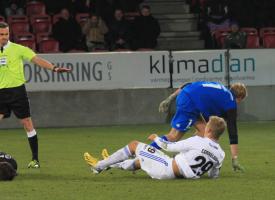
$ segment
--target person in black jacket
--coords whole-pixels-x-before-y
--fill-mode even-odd
[[[231,31],[226,37],[224,43],[224,48],[239,49],[241,49],[246,48],[247,38],[247,34],[244,32],[242,30],[241,32],[237,23],[232,23],[231,26]]]
[[[124,19],[124,14],[122,10],[120,9],[116,9],[114,13],[114,18],[110,24],[108,24],[109,32],[107,38],[109,44],[109,48],[110,50],[121,49],[129,49],[130,47],[130,43],[132,39],[131,29],[130,26],[129,22]]]
[[[71,17],[69,12],[68,9],[65,8],[60,11],[61,17],[58,22],[55,23],[53,27],[53,37],[58,41],[60,46],[60,50],[63,52],[67,52],[73,49],[81,49],[82,45],[82,34],[80,25],[77,23],[75,19]]]
[[[158,21],[151,14],[150,7],[147,5],[143,5],[141,8],[141,16],[137,17],[134,22],[134,33],[135,31],[134,47],[135,49],[142,48],[149,48],[153,49],[156,48],[157,44],[157,39],[160,33],[160,26]]]

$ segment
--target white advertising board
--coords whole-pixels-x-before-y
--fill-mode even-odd
[[[169,62],[169,51],[152,51],[150,52],[117,52],[66,54],[42,54],[42,56],[56,65],[70,68],[73,71],[69,73],[58,74],[41,68],[29,63],[25,63],[25,75],[27,83],[27,89],[30,91],[45,91],[68,90],[83,90],[141,88],[166,88],[170,86]],[[225,50],[201,50],[199,51],[176,51],[172,52],[173,68],[173,87],[178,87],[185,82],[204,80],[221,82],[227,85],[226,76],[226,65]],[[229,69],[231,82],[242,82],[248,86],[275,85],[275,50],[271,49],[245,49],[243,50],[230,50]]]
[[[30,63],[25,63],[25,76],[27,83],[27,87],[28,91],[45,91],[68,90],[85,90],[108,89],[133,88],[161,88],[169,86],[169,73],[158,73],[159,70],[163,71],[162,67],[168,67],[168,52],[160,51],[154,51],[152,52],[124,52],[108,53],[78,54],[42,54],[41,56],[58,66],[66,67],[73,70],[69,73],[55,73],[41,68]],[[158,78],[166,81],[162,82],[158,82],[155,78],[157,72]]]
[[[226,75],[226,67],[225,50],[206,50],[202,51],[183,51],[173,52],[174,63],[173,67],[174,69],[174,73],[173,77],[174,81],[174,86],[177,87],[183,82],[190,81],[205,80],[223,82],[221,83],[227,84]],[[274,84],[275,79],[273,76],[275,68],[274,62],[275,60],[275,51],[270,49],[256,49],[250,50],[247,49],[243,50],[230,50],[229,63],[229,71],[231,84],[233,82],[242,82],[247,85],[251,86],[262,85],[269,85]]]

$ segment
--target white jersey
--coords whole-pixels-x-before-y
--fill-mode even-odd
[[[224,151],[221,148],[219,144],[206,137],[195,136],[178,142],[167,142],[160,138],[155,138],[155,142],[163,149],[170,152],[180,152],[176,155],[175,159],[182,175],[187,178],[195,178],[194,175],[198,178],[206,172],[208,172],[209,177],[214,177],[212,178],[218,177],[219,173],[219,169],[221,168],[225,155]]]

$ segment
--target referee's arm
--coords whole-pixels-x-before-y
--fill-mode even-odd
[[[36,55],[37,56],[34,56],[31,60],[31,62],[35,63],[37,65],[46,69],[53,70],[51,71],[58,72],[67,72],[71,71],[71,69],[65,68],[57,67],[48,61]]]

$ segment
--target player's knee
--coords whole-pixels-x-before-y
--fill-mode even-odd
[[[135,141],[131,141],[128,145],[129,149],[130,150],[132,154],[134,154],[137,147],[139,143],[138,141],[134,140]]]
[[[0,119],[1,121],[4,117],[4,115],[2,114],[0,114]]]

